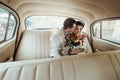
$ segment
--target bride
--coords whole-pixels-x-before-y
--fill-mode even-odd
[[[70,54],[72,55],[79,54],[84,52],[85,53],[92,53],[93,52],[91,47],[87,38],[87,35],[83,32],[82,31],[83,27],[84,29],[84,24],[79,21],[76,21],[76,29],[74,35],[72,37],[72,41],[71,39],[72,46],[70,50]]]

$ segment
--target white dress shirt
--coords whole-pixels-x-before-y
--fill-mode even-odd
[[[63,46],[65,45],[66,38],[65,40],[65,34],[64,36],[65,32],[64,33],[63,29],[60,30],[52,34],[50,38],[50,44],[51,48],[50,55],[51,57],[55,57],[68,56],[69,54],[69,46],[65,46],[67,47]]]

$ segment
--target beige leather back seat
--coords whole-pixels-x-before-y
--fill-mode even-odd
[[[0,80],[120,80],[120,49],[119,51],[115,51],[101,52],[97,54],[85,54],[73,56],[70,56],[58,58],[45,59],[33,60],[20,61],[5,63],[1,63],[0,66]]]
[[[47,31],[43,30],[45,31],[39,30],[25,30],[23,33],[19,46],[16,54],[15,59],[16,61],[21,60],[29,60],[36,59],[49,58],[50,56],[50,50],[49,39],[51,35],[52,31],[49,31],[45,30]]]

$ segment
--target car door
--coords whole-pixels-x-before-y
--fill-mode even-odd
[[[19,24],[19,19],[16,13],[17,12],[13,12],[15,11],[13,10],[9,7],[2,3],[0,3],[0,62],[3,62],[13,58],[15,45],[17,31],[17,27]]]
[[[92,24],[91,28],[92,36],[92,44],[94,51],[105,51],[116,50],[120,49],[120,31],[119,33],[120,27],[120,18],[112,18],[110,19],[106,19],[100,20]]]

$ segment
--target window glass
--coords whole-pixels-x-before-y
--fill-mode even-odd
[[[0,8],[0,42],[4,40],[7,27],[8,20],[9,16],[9,12],[5,10]]]
[[[27,18],[26,17],[25,24],[27,29],[61,29],[63,26],[63,22],[64,22],[66,18],[69,18],[67,17],[53,16],[31,16]],[[84,23],[84,21],[77,19],[74,20],[79,21],[80,21]]]
[[[98,38],[102,39],[115,43],[120,44],[120,30],[119,32],[120,28],[120,20],[119,19],[115,19],[111,20],[113,19],[109,19],[107,20],[101,20],[101,21],[96,23],[95,25],[94,23],[93,30],[94,31],[93,34],[94,32],[93,36]]]
[[[11,13],[8,25],[8,27],[6,39],[7,40],[13,37],[15,28],[16,22],[16,21],[13,15]]]
[[[111,37],[113,33],[114,28],[115,26],[114,27],[115,21],[102,21],[102,38],[105,39],[112,41],[112,37]]]
[[[47,29],[53,28],[54,29],[58,29],[62,27],[63,27],[63,23],[66,18],[66,17],[52,16],[31,16],[27,18],[25,23],[26,23],[27,30],[28,29],[44,29],[49,28]]]
[[[3,41],[7,40],[12,38],[14,34],[16,23],[16,19],[15,18],[11,13],[4,9],[0,8],[0,42]]]
[[[95,24],[93,28],[93,32],[94,30],[93,34],[95,37],[100,38],[100,22],[99,22]]]
[[[104,39],[118,43],[120,43],[120,30],[119,32],[120,28],[120,20],[112,20],[110,21],[103,21],[102,24],[102,38]]]

